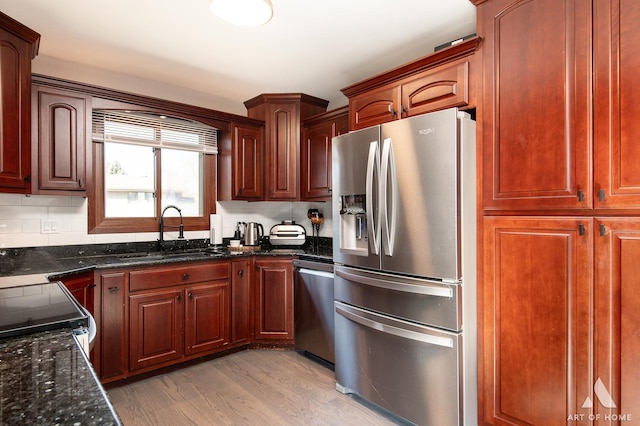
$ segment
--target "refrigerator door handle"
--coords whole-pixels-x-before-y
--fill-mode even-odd
[[[367,165],[366,178],[366,215],[368,226],[367,225],[368,238],[370,243],[370,247],[373,254],[378,255],[380,251],[380,243],[378,239],[380,224],[380,214],[377,215],[377,223],[374,217],[374,202],[373,198],[374,190],[374,183],[375,173],[380,160],[379,157],[378,144],[377,140],[370,143]]]
[[[384,213],[382,218],[383,228],[383,248],[386,255],[393,256],[393,251],[395,243],[396,218],[397,196],[398,192],[397,185],[397,180],[393,150],[392,138],[388,138],[383,141],[380,183],[381,194],[380,201],[380,211]]]
[[[385,289],[438,297],[449,298],[453,298],[453,290],[446,285],[430,284],[423,282],[419,285],[413,284],[406,282],[393,281],[375,278],[358,274],[352,273],[343,269],[336,268],[334,274],[347,280],[358,283],[377,287]]]
[[[335,309],[336,313],[352,321],[372,329],[380,331],[384,333],[433,345],[452,348],[454,343],[452,338],[437,336],[425,333],[420,333],[391,325],[382,323],[371,319],[354,312],[356,309],[348,307],[339,302],[335,302],[336,304]]]

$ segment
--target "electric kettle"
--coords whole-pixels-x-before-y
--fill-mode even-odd
[[[247,222],[246,226],[244,238],[244,245],[249,246],[256,246],[260,244],[260,239],[264,236],[264,232],[263,227],[260,223],[252,222]]]

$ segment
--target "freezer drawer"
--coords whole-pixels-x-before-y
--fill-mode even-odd
[[[462,352],[462,335],[454,333],[445,332],[395,319],[335,301],[336,349],[336,388],[343,393],[353,393],[407,420],[420,425],[460,425],[462,416],[461,402],[462,398],[461,390],[462,386],[459,366]]]
[[[460,331],[462,327],[461,304],[461,286],[457,284],[444,283],[439,281],[408,277],[372,271],[368,271],[342,266],[335,266],[335,300],[419,323],[453,331]]]

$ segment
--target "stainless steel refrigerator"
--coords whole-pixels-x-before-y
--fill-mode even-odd
[[[446,425],[477,424],[476,216],[475,179],[475,123],[468,114],[453,108],[356,131],[334,138],[332,143],[335,292],[336,388],[345,393],[353,393],[406,420],[421,425]]]

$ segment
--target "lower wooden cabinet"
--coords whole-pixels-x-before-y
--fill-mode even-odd
[[[60,280],[79,303],[89,311],[93,315],[95,315],[95,311],[94,307],[95,301],[94,289],[96,285],[94,282],[94,275],[93,271],[88,271],[86,272],[66,277],[62,277]]]
[[[523,425],[608,424],[612,421],[639,418],[640,370],[636,357],[640,350],[640,290],[640,218],[546,217],[484,217],[483,283],[480,294],[481,329],[479,377],[482,399],[480,423],[494,425]]]
[[[95,315],[98,328],[98,336],[94,349],[96,356],[94,367],[104,384],[228,349],[246,347],[251,344],[264,345],[292,345],[294,336],[293,289],[293,257],[243,256],[237,259],[208,262],[178,263],[171,265],[125,269],[96,271],[92,279],[97,285]]]
[[[231,340],[233,344],[243,343],[247,343],[252,339],[253,333],[253,318],[252,314],[253,310],[251,294],[251,265],[252,263],[250,258],[245,258],[231,262]]]
[[[255,258],[254,290],[255,310],[255,341],[261,341],[287,343],[293,343],[294,333],[293,288],[293,267],[292,258]]]

